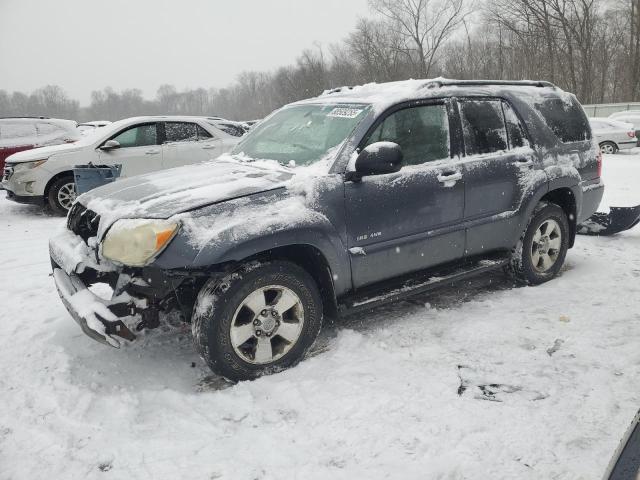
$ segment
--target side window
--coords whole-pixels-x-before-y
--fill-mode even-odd
[[[221,123],[217,123],[219,124],[215,124],[216,127],[226,133],[232,136],[238,137],[242,137],[246,132],[240,126],[229,124]]]
[[[392,113],[378,126],[368,139],[366,145],[382,141],[396,142],[402,148],[405,165],[416,165],[437,160],[449,158],[450,154],[449,125],[446,106],[440,104],[415,107],[405,109]]]
[[[112,139],[119,142],[122,148],[126,148],[135,147],[155,145],[157,144],[156,124],[146,124],[132,127],[122,132]]]
[[[198,139],[199,141],[208,139],[213,138],[213,136],[201,126],[197,124],[197,133]]]
[[[497,100],[464,100],[459,103],[466,155],[484,154],[507,150],[507,134],[503,115],[501,102]]]
[[[196,141],[198,137],[196,126],[197,124],[180,122],[165,122],[165,143],[178,142],[183,142]]]
[[[578,102],[571,98],[565,100],[561,98],[549,98],[539,103],[535,104],[535,108],[541,115],[547,125],[562,142],[567,143],[589,140],[591,139],[591,134],[587,118]]]
[[[508,103],[503,101],[502,103],[504,116],[506,125],[510,148],[514,148],[530,146],[529,142],[524,131],[524,129],[516,113]]]

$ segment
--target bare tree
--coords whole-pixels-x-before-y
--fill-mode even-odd
[[[461,25],[468,13],[463,0],[369,0],[371,7],[389,21],[389,27],[404,38],[404,44],[402,50],[416,67],[416,74],[424,78],[429,76],[437,53],[442,46]]]

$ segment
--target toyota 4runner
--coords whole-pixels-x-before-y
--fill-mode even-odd
[[[67,229],[49,243],[54,276],[61,299],[86,334],[103,343],[118,347],[123,339],[133,341],[140,330],[157,327],[166,316],[178,314],[191,324],[196,349],[214,372],[233,380],[250,379],[290,367],[301,360],[318,335],[323,318],[365,309],[488,271],[504,269],[522,284],[536,285],[556,277],[575,239],[576,225],[595,213],[602,196],[601,156],[582,108],[574,96],[546,82],[459,81],[435,79],[341,88],[283,107],[259,124],[231,153],[214,162],[178,168],[116,182],[80,196],[68,214]],[[94,284],[109,284],[109,295],[96,295]]]

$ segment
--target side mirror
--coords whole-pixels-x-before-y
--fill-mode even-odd
[[[391,142],[376,142],[363,149],[358,156],[355,162],[355,171],[348,172],[348,180],[353,180],[357,181],[364,176],[385,174],[398,172],[402,168],[403,158],[403,154],[401,148],[398,144]]]
[[[100,148],[100,149],[104,151],[108,151],[119,148],[121,146],[119,142],[115,140],[109,140],[103,144]]]

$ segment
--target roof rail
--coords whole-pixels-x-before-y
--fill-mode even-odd
[[[527,86],[543,88],[547,87],[550,88],[557,88],[553,83],[546,81],[512,80],[514,81],[506,80],[460,80],[439,79],[435,80],[430,80],[426,82],[423,88],[440,88],[446,86],[489,86],[493,85],[500,86]]]
[[[2,116],[0,119],[48,119],[51,117],[39,116]]]
[[[352,90],[355,88],[352,86],[342,86],[344,87],[340,87],[326,90],[321,94],[321,96],[339,93],[343,93],[343,92],[348,90]]]

